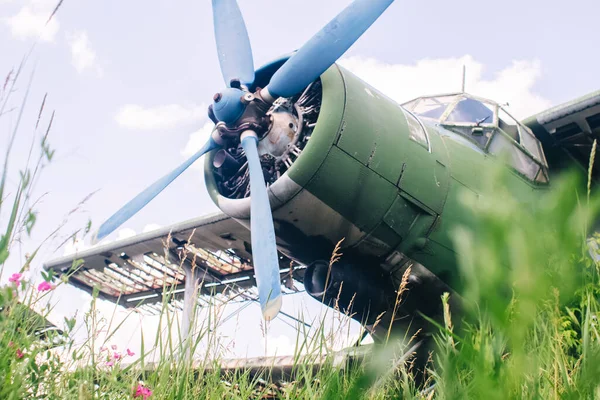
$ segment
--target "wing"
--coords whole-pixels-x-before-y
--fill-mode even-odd
[[[531,129],[542,144],[551,172],[559,172],[574,165],[587,171],[588,169],[593,140],[600,138],[600,90],[588,94],[572,101],[554,107],[526,119],[523,123]],[[594,179],[597,183],[600,170],[600,160],[596,160],[593,172]]]
[[[243,225],[220,212],[187,221],[129,238],[94,247],[84,251],[47,262],[44,268],[67,276],[69,283],[90,293],[97,287],[100,297],[128,308],[137,307],[141,303],[151,306],[164,300],[163,295],[170,300],[183,298],[185,282],[184,266],[199,268],[203,283],[200,290],[200,300],[213,296],[225,296],[226,300],[234,296],[239,300],[255,300],[257,293],[252,291],[256,284],[251,258],[250,232]],[[280,254],[279,258],[283,284],[282,291],[288,293],[296,291],[293,280],[302,281],[303,266],[290,267],[290,260]]]

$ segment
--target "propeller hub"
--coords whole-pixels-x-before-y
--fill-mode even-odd
[[[229,86],[233,88],[240,89],[241,89],[241,83],[240,79],[236,78],[232,78],[234,79],[231,79],[230,84]]]
[[[281,112],[273,112],[271,115],[271,123],[270,128],[263,140],[259,141],[258,150],[260,155],[269,154],[277,158],[281,157],[286,151],[290,149],[292,145],[295,145],[298,139],[298,119],[290,112],[283,111]]]
[[[213,98],[213,110],[216,117],[219,121],[222,121],[228,124],[234,122],[240,118],[245,110],[246,106],[242,101],[244,94],[242,90],[234,88],[226,88],[221,92],[216,94]]]

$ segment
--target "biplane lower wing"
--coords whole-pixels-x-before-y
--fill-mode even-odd
[[[250,232],[235,220],[221,213],[215,213],[117,241],[101,245],[47,262],[43,267],[47,270],[53,270],[60,275],[67,274],[69,283],[91,293],[95,286],[99,292],[99,297],[130,308],[143,304],[150,305],[164,301],[166,295],[170,299],[182,299],[185,291],[186,272],[193,269],[200,282],[200,296],[213,296],[233,293],[240,300],[254,300],[251,290],[256,284],[251,258]],[[293,270],[287,257],[280,256],[281,275],[284,293],[296,290],[291,280],[302,281],[303,267],[297,266]]]
[[[541,142],[551,171],[561,171],[575,165],[587,171],[589,163],[593,141],[600,138],[600,89],[576,99],[551,108],[526,119],[522,122],[529,127]],[[598,181],[600,169],[600,163],[596,162],[593,173],[594,180]]]

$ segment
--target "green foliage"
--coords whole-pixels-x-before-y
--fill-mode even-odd
[[[20,302],[18,292],[28,285],[24,284],[4,286],[0,290],[0,383],[0,398],[12,399],[26,398],[39,399],[44,398],[47,388],[60,380],[63,364],[56,354],[49,351],[49,343],[58,338],[59,334],[51,332],[44,338],[40,338],[39,331],[46,327],[45,315],[34,313],[30,308],[31,304],[24,304]]]
[[[517,203],[504,183],[505,171],[494,175],[493,186],[480,198],[465,196],[464,202],[474,216],[469,226],[456,227],[454,239],[460,254],[460,265],[465,309],[460,330],[453,335],[447,330],[442,330],[438,338],[439,349],[433,371],[436,383],[436,397],[445,399],[466,398],[593,398],[600,393],[600,382],[597,378],[600,351],[596,321],[599,303],[597,264],[589,257],[586,227],[598,216],[599,200],[597,196],[581,203],[583,185],[575,175],[567,175],[552,183],[554,188],[532,209]]]

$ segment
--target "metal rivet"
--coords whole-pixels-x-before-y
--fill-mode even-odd
[[[242,103],[247,104],[251,103],[255,98],[253,94],[251,93],[245,93],[240,99]]]

